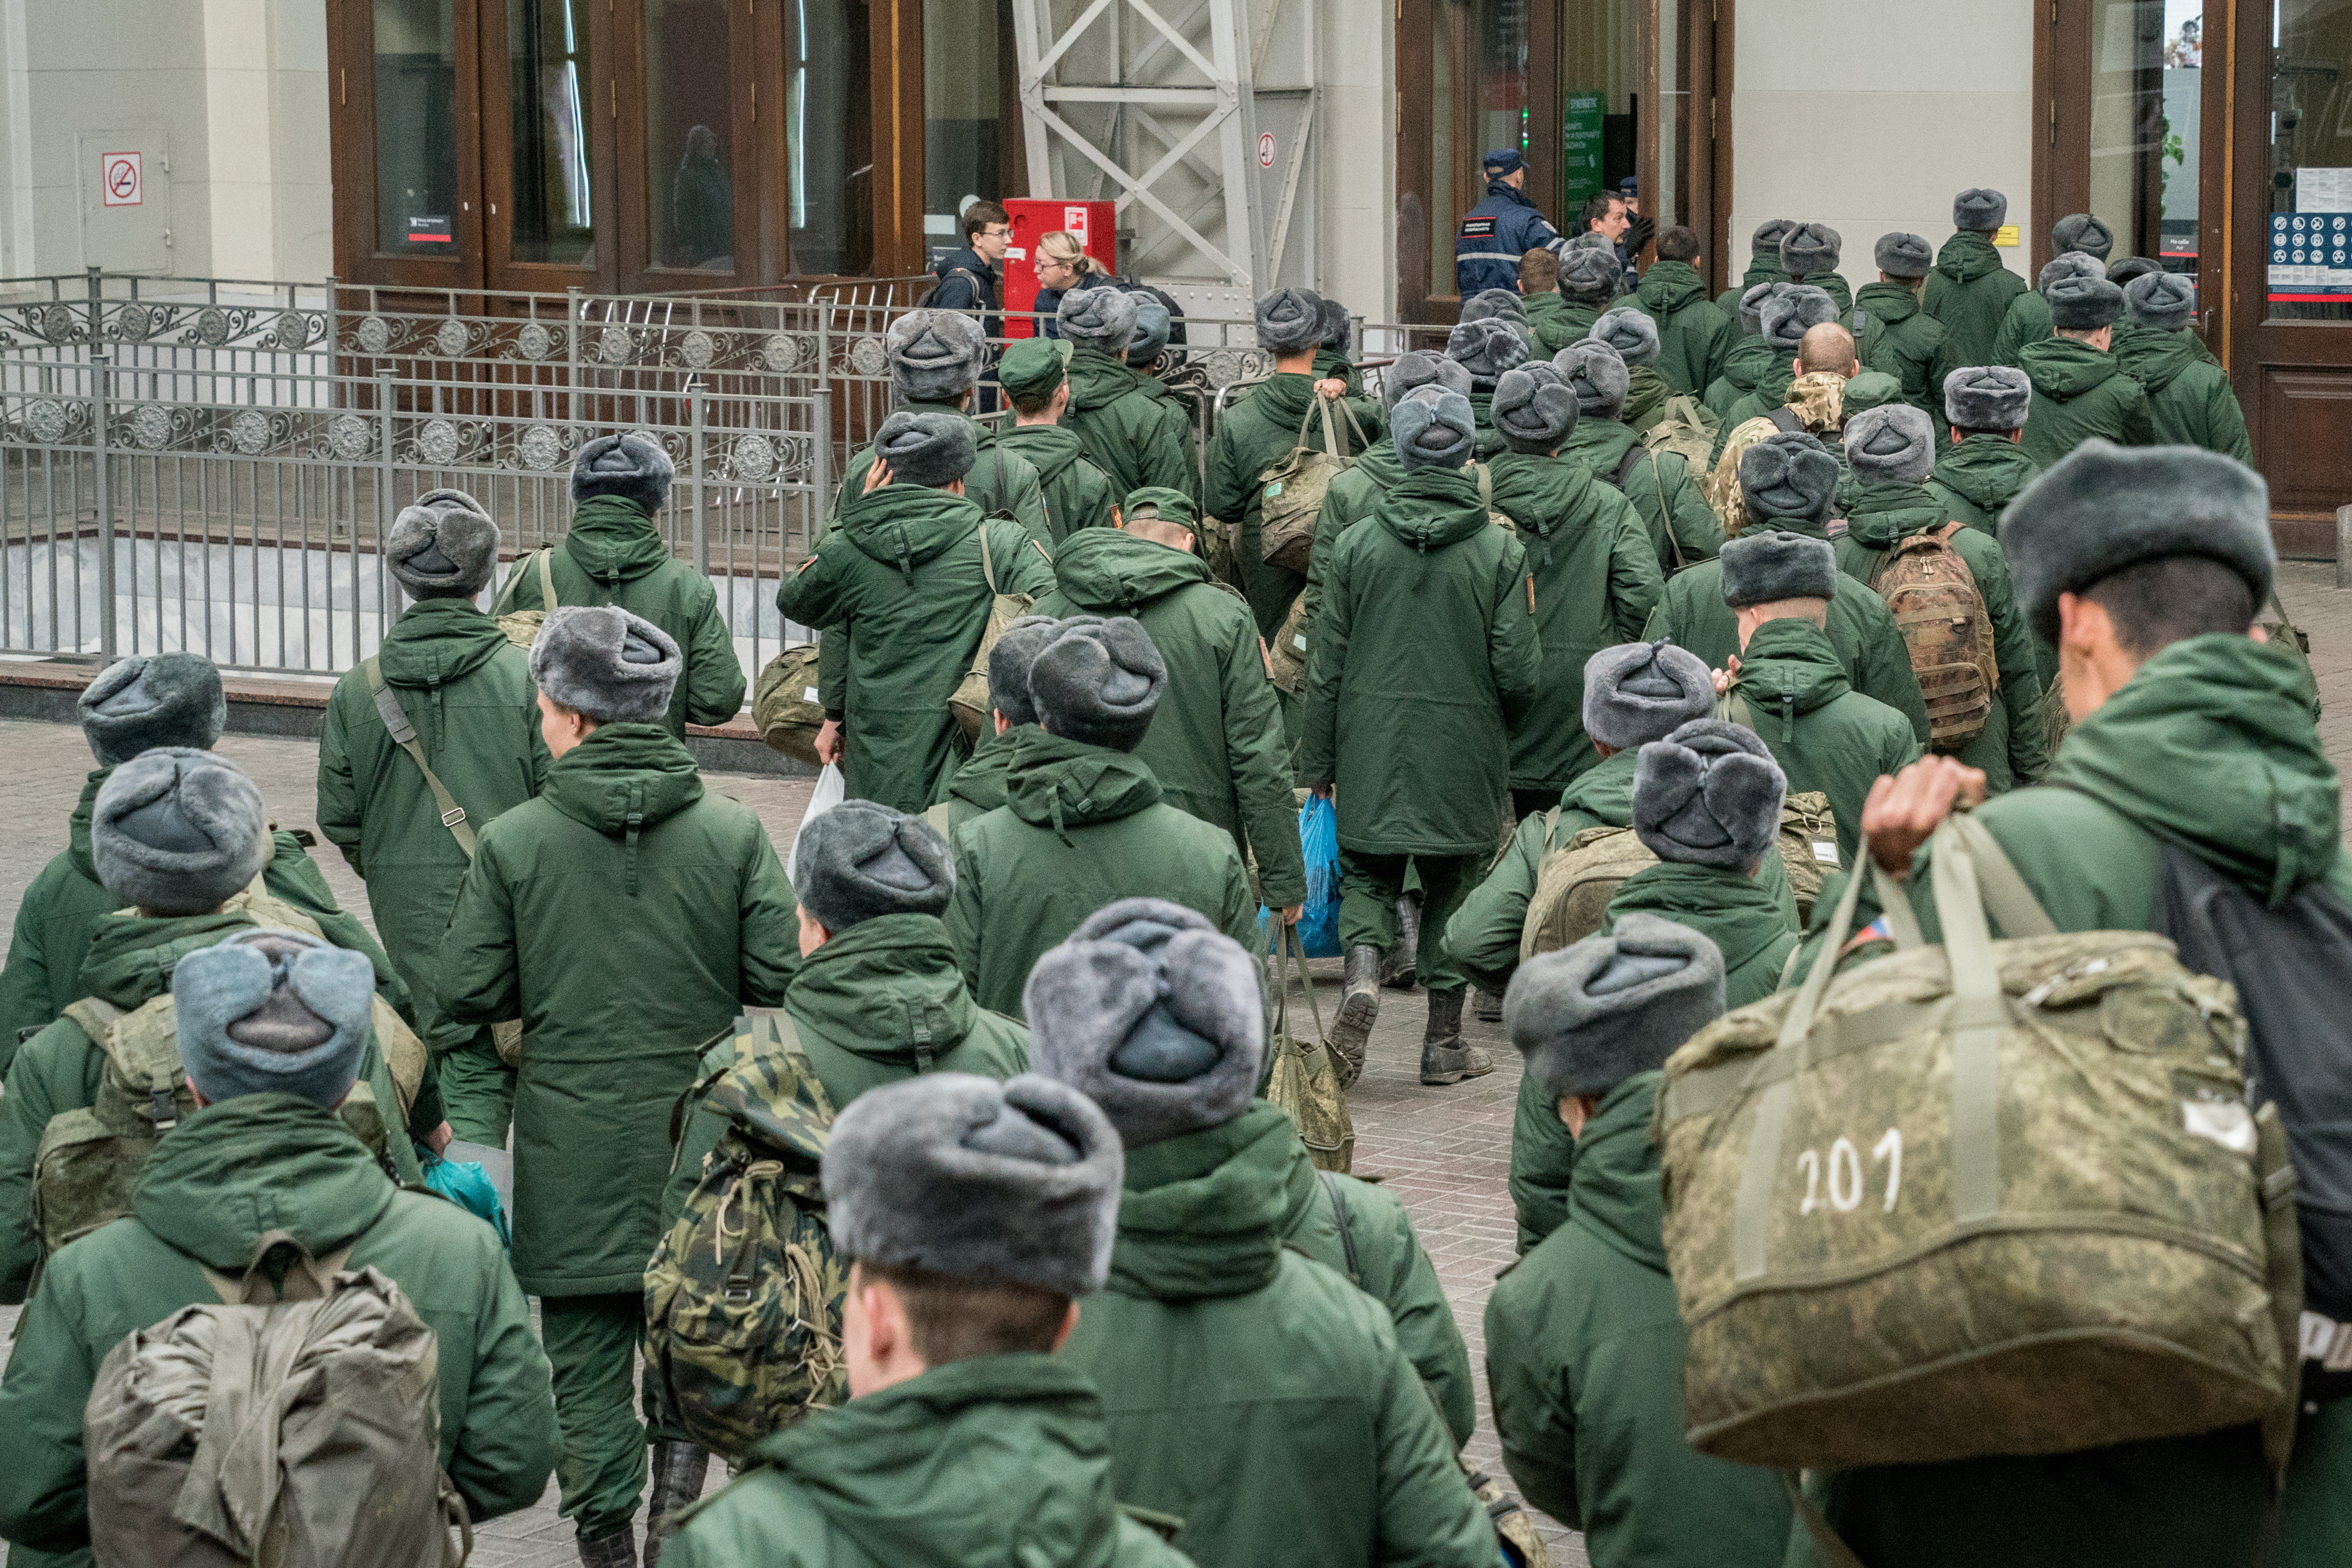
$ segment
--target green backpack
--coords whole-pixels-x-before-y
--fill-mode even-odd
[[[739,1458],[767,1435],[846,1397],[841,1330],[848,1272],[832,1249],[821,1180],[821,1163],[835,1110],[782,1009],[752,1009],[737,1021],[733,1058],[688,1093],[680,1110],[704,1106],[728,1118],[730,1125],[704,1163],[702,1176],[646,1268],[645,1354],[664,1415],[696,1442],[730,1459]]]
[[[1303,574],[1307,571],[1318,521],[1328,484],[1351,464],[1351,452],[1363,450],[1370,444],[1345,403],[1338,408],[1355,435],[1352,447],[1339,439],[1332,416],[1333,401],[1314,394],[1303,416],[1292,447],[1257,477],[1261,490],[1260,555],[1265,563]],[[1307,446],[1309,426],[1320,412],[1322,446]]]

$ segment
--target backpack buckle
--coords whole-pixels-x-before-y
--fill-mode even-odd
[[[466,821],[466,813],[464,807],[454,807],[442,815],[440,819],[443,826],[453,828]]]
[[[159,1134],[176,1125],[177,1116],[173,1093],[170,1089],[151,1086],[149,1112],[151,1120]]]

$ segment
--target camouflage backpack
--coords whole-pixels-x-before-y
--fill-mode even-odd
[[[751,706],[752,720],[764,742],[778,752],[814,766],[819,765],[814,748],[816,737],[826,719],[819,690],[819,647],[814,642],[787,645],[762,668],[755,685]]]
[[[738,1020],[732,1060],[688,1092],[682,1112],[698,1104],[728,1117],[729,1126],[705,1161],[700,1179],[646,1267],[645,1355],[663,1415],[695,1441],[734,1460],[769,1434],[846,1397],[840,1328],[848,1281],[830,1242],[820,1164],[835,1110],[782,1009],[754,1009]]]
[[[1307,570],[1318,521],[1329,483],[1349,466],[1351,448],[1339,440],[1332,416],[1333,400],[1312,395],[1291,449],[1257,477],[1261,489],[1261,559],[1267,564],[1302,574]],[[1343,403],[1339,407],[1355,435],[1355,451],[1370,445],[1351,412]],[[1320,411],[1322,445],[1319,448],[1307,445],[1309,425]]]
[[[1956,521],[1900,539],[1881,559],[1869,584],[1886,604],[1905,641],[1930,721],[1932,751],[1955,754],[1983,732],[1999,679],[1990,616],[1973,574],[1950,541],[1964,525]]]
[[[560,607],[551,575],[551,557],[555,545],[548,544],[532,552],[541,603],[538,610],[509,610],[517,585],[523,578],[522,565],[519,561],[493,605],[492,616],[510,644],[526,650],[532,648],[537,636],[549,613]]]
[[[984,581],[992,595],[988,615],[976,649],[965,673],[947,700],[950,712],[967,742],[981,736],[992,711],[988,678],[989,655],[1007,627],[1030,613],[1034,601],[1029,595],[999,592],[988,539],[989,519],[984,518],[977,529]],[[1034,539],[1028,541],[1029,545],[1045,553]]]

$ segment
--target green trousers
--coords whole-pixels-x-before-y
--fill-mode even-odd
[[[552,1389],[562,1443],[557,1467],[561,1515],[572,1520],[581,1541],[599,1541],[630,1526],[647,1482],[646,1432],[637,1417],[635,1384],[636,1352],[643,1328],[643,1296],[633,1292],[541,1298],[541,1338],[552,1371]]]
[[[436,1058],[443,1106],[455,1137],[498,1149],[507,1146],[515,1093],[516,1072],[499,1058],[486,1026],[459,1046],[441,1051]]]
[[[1443,945],[1445,925],[1467,891],[1485,874],[1488,856],[1371,855],[1342,848],[1340,852],[1341,887],[1339,934],[1342,950],[1370,944],[1386,954],[1395,942],[1395,904],[1405,887],[1409,871],[1417,871],[1422,891],[1416,971],[1419,984],[1435,993],[1460,991],[1467,982]]]

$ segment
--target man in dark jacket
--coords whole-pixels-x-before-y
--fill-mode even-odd
[[[1661,571],[1671,575],[1715,555],[1724,534],[1706,495],[1704,480],[1683,455],[1669,448],[1649,452],[1622,417],[1631,384],[1631,371],[1609,344],[1589,338],[1558,354],[1552,363],[1576,396],[1580,414],[1559,453],[1561,461],[1578,466],[1617,490],[1640,512]]]
[[[1465,979],[1442,952],[1444,921],[1493,851],[1508,781],[1509,739],[1538,695],[1540,663],[1525,548],[1493,523],[1468,468],[1475,430],[1467,399],[1424,387],[1396,406],[1391,437],[1405,475],[1364,526],[1339,538],[1317,628],[1299,779],[1337,802],[1343,891],[1339,922],[1347,979],[1332,1041],[1356,1071],[1378,1013],[1381,959],[1395,941],[1395,906],[1411,859],[1424,889],[1416,972],[1431,998],[1420,1071],[1423,1083],[1446,1084],[1493,1070],[1490,1059],[1459,1037]]]
[[[1060,624],[1054,616],[1032,615],[1010,622],[990,652],[987,669],[992,716],[972,751],[946,779],[925,818],[951,843],[954,831],[973,817],[1006,805],[1006,776],[1023,729],[1034,729],[1038,718],[1026,684],[1030,661]]]
[[[1999,518],[2008,504],[2042,469],[2023,449],[2021,442],[2032,399],[2032,382],[2023,371],[2005,365],[1957,369],[1944,379],[1943,395],[1949,444],[1940,451],[1927,486],[1947,516],[1997,537]]]
[[[1099,1112],[1066,1087],[1029,1075],[1004,1083],[945,1072],[883,1088],[842,1112],[830,1133],[822,1173],[835,1248],[851,1268],[842,1336],[851,1399],[765,1438],[733,1484],[696,1512],[665,1553],[673,1568],[902,1568],[916,1563],[1046,1561],[1076,1568],[1183,1568],[1187,1559],[1118,1510],[1100,1398],[1082,1372],[1056,1354],[1079,1316],[1077,1300],[1102,1287],[1118,1203],[1122,1158],[1117,1138]]]
[[[1109,476],[1086,456],[1082,440],[1061,423],[1071,400],[1066,368],[1073,347],[1067,340],[1032,338],[1009,346],[999,365],[999,381],[1013,405],[1014,426],[996,435],[996,447],[1004,453],[1026,459],[1036,472],[1042,489],[1048,535],[1043,542],[1049,549],[1080,529],[1111,527],[1117,522],[1118,495]]]
[[[1500,1278],[1485,1310],[1489,1385],[1506,1466],[1534,1505],[1582,1532],[1586,1554],[1597,1568],[1777,1568],[1786,1543],[1790,1507],[1776,1479],[1760,1469],[1698,1455],[1683,1436],[1682,1373],[1686,1340],[1664,1254],[1658,1152],[1648,1133],[1664,1059],[1725,1009],[1724,961],[1704,935],[1659,919],[1630,913],[1614,930],[1527,964],[1506,1003],[1507,1024],[1547,1110],[1577,1145],[1571,1218]]]
[[[955,834],[955,889],[945,921],[966,984],[982,1007],[1019,1016],[1023,985],[1037,956],[1066,937],[1089,913],[1119,898],[1153,895],[1192,908],[1237,941],[1256,946],[1258,908],[1232,832],[1164,801],[1159,781],[1133,754],[1152,725],[1168,685],[1167,668],[1143,627],[1131,618],[1084,616],[1065,622],[1031,658],[1028,686],[1040,727],[1022,731],[1006,779],[1007,805],[963,825]]]
[[[496,615],[574,606],[614,605],[657,626],[685,650],[686,667],[663,721],[681,741],[688,723],[715,727],[730,721],[742,708],[746,679],[712,583],[689,563],[674,559],[653,520],[667,500],[675,470],[669,456],[656,439],[637,430],[588,440],[575,459],[570,488],[574,510],[564,540],[515,563],[493,609]],[[552,582],[554,602],[546,601],[542,582]]]
[[[1821,222],[1793,224],[1781,239],[1781,266],[1790,284],[1822,289],[1837,305],[1837,319],[1844,320],[1853,308],[1852,290],[1838,269],[1842,253],[1842,235]]]
[[[2253,456],[2242,408],[2228,374],[2213,364],[2188,326],[2196,312],[2196,284],[2185,275],[2158,271],[2136,279],[2125,289],[2125,305],[2133,330],[2112,347],[2120,368],[2147,391],[2158,444],[2198,446],[2250,465]]]
[[[1706,299],[1703,279],[1695,268],[1702,251],[1697,233],[1685,226],[1665,228],[1656,238],[1656,260],[1643,275],[1631,303],[1655,320],[1662,346],[1657,366],[1675,392],[1701,396],[1721,374],[1740,335],[1735,313],[1721,310]]]
[[[1003,432],[973,417],[979,377],[988,363],[988,345],[975,319],[949,310],[916,310],[892,321],[884,336],[895,412],[949,415],[965,421],[977,454],[967,481],[968,491],[985,514],[1007,513],[1043,543],[1053,538],[1041,481],[1030,461],[1003,442]],[[834,498],[835,516],[866,490],[865,479],[876,455],[871,442],[852,455]],[[827,706],[834,706],[830,682],[839,679],[829,663]]]
[[[961,415],[900,412],[885,422],[875,442],[880,458],[810,559],[779,585],[778,607],[786,619],[824,628],[826,723],[816,742],[820,757],[841,760],[847,794],[917,812],[928,805],[964,752],[949,701],[971,667],[997,595],[1041,595],[1051,585],[1051,563],[1042,546],[1009,520],[983,516],[966,487],[977,454]]]
[[[2046,470],[2084,441],[2095,437],[2123,446],[2150,446],[2157,442],[2153,413],[2144,388],[2123,370],[2111,352],[2113,325],[2123,310],[2122,290],[2099,277],[2079,276],[2055,279],[2045,294],[2051,308],[2054,337],[2022,348],[2020,363],[2034,385],[2032,401],[2022,442],[2026,453]]]
[[[90,1562],[83,1414],[102,1363],[123,1339],[192,1306],[218,1307],[220,1277],[270,1293],[269,1279],[333,1269],[381,1269],[432,1331],[437,1356],[439,1461],[477,1523],[535,1503],[554,1464],[558,1443],[548,1363],[494,1229],[436,1196],[401,1190],[335,1110],[359,1086],[368,1050],[373,974],[364,956],[281,933],[254,933],[185,953],[170,972],[177,1050],[196,1110],[158,1143],[131,1185],[128,1214],[59,1250],[22,1319],[0,1392],[0,1523],[16,1563]],[[137,1457],[90,1455],[104,1466],[138,1464]]]
[[[440,940],[480,828],[536,794],[550,760],[540,731],[528,658],[473,602],[497,565],[498,526],[469,495],[446,489],[428,492],[399,515],[383,552],[388,568],[413,602],[383,639],[379,654],[341,679],[329,700],[320,739],[317,793],[319,827],[364,880],[377,929],[416,1003],[420,1031],[435,1053],[446,1115],[457,1137],[495,1148],[505,1148],[513,1097],[513,1069],[501,1061],[488,1028],[445,1028],[436,994]]]
[[[1012,228],[1008,212],[995,201],[981,200],[965,207],[959,221],[965,246],[937,261],[930,270],[939,280],[922,303],[935,310],[974,313],[985,337],[1002,337],[1002,320],[997,314],[1001,286],[999,268],[1011,247]]]
[[[2061,218],[2052,228],[2053,264],[2045,264],[2035,289],[2019,293],[2008,307],[1993,348],[1994,363],[2012,366],[2021,363],[2017,355],[2026,343],[2048,340],[2053,331],[2047,302],[2039,290],[2053,278],[2052,266],[2069,256],[2100,263],[2095,273],[2104,277],[2115,237],[2108,226],[2090,214],[2072,214]],[[2126,279],[2112,279],[2118,287],[2124,287]]]
[[[1789,281],[1780,258],[1781,243],[1790,229],[1796,226],[1794,220],[1774,217],[1758,226],[1751,237],[1751,258],[1742,279],[1738,284],[1721,292],[1715,302],[1728,314],[1738,310],[1750,290],[1759,284]]]
[[[1486,184],[1484,197],[1468,211],[1458,226],[1454,246],[1457,293],[1464,301],[1484,289],[1514,288],[1518,257],[1535,247],[1559,248],[1561,236],[1524,193],[1528,169],[1518,148],[1507,147],[1488,152],[1481,163]]]
[[[1284,1244],[1303,1151],[1285,1112],[1251,1096],[1264,1063],[1265,1026],[1257,970],[1249,954],[1189,910],[1139,898],[1105,909],[1040,960],[1025,988],[1038,1070],[1088,1097],[1117,1128],[1128,1159],[1108,1291],[1090,1304],[1062,1353],[1100,1388],[1109,1418],[1113,1484],[1122,1500],[1183,1520],[1174,1542],[1204,1566],[1268,1563],[1332,1568],[1407,1563],[1489,1568],[1497,1552],[1493,1529],[1465,1481],[1435,1403],[1402,1344],[1408,1329],[1339,1270]],[[1334,1177],[1349,1205],[1370,1190]],[[1412,1332],[1444,1328],[1416,1313]]]
[[[1959,193],[1954,199],[1952,216],[1955,233],[1941,247],[1922,297],[1923,310],[1945,325],[1951,364],[1978,365],[1992,363],[1999,331],[2011,300],[2025,289],[2024,280],[2006,267],[1992,237],[2006,222],[2007,202],[2002,193],[1988,188],[1974,188]]]
[[[1187,455],[1192,426],[1176,404],[1155,395],[1150,378],[1129,366],[1126,353],[1134,333],[1139,294],[1098,288],[1065,296],[1056,317],[1061,338],[1076,346],[1067,371],[1072,395],[1062,422],[1080,439],[1086,454],[1111,480],[1116,495],[1150,484],[1192,492],[1196,481]]]
[[[1901,383],[1904,400],[1941,424],[1941,388],[1950,370],[1944,326],[1919,308],[1919,295],[1932,263],[1927,241],[1916,235],[1895,233],[1881,237],[1874,250],[1879,281],[1865,285],[1856,297],[1850,324],[1857,339],[1857,358],[1865,368],[1891,374]]]
[[[2266,489],[2259,476],[2216,454],[2176,447],[2132,452],[2093,440],[2042,475],[2011,505],[2001,530],[2023,607],[2037,634],[2058,647],[2072,729],[2042,784],[1986,802],[1974,813],[2059,932],[2161,930],[2167,854],[2185,853],[2258,905],[2274,908],[2294,892],[2324,885],[2338,900],[2352,895],[2352,867],[2340,844],[2341,783],[2318,738],[2300,666],[2251,633],[2276,576]],[[1953,1568],[1982,1558],[1964,1532],[1996,1515],[2014,1563],[2239,1564],[2266,1539],[2271,1562],[2304,1568],[2341,1561],[2352,1534],[2341,1479],[2352,1459],[2352,1402],[2313,1397],[2317,1364],[2305,1362],[2305,1396],[2282,1503],[2254,1426],[2045,1457],[2005,1457],[1813,1474],[1807,1488],[1853,1553],[1876,1568]],[[1981,797],[1981,780],[1953,760],[1928,757],[1875,791],[1863,826],[1873,858],[1906,885],[1930,943],[1941,937],[1926,868],[1927,838],[1958,800]],[[1799,1528],[1787,1562],[1811,1568],[1821,1558]],[[1877,909],[1865,888],[1861,921]]]
[[[1067,542],[1055,562],[1056,587],[1036,604],[1040,616],[1130,616],[1141,626],[1165,665],[1167,684],[1157,711],[1133,755],[1159,782],[1166,802],[1224,829],[1254,859],[1261,903],[1281,910],[1304,905],[1306,883],[1287,742],[1264,652],[1244,601],[1213,577],[1194,549],[1189,501],[1181,491],[1145,489],[1128,498],[1133,517],[1118,529],[1092,531]]]
[[[1494,508],[1511,519],[1527,551],[1536,599],[1535,624],[1541,652],[1540,687],[1550,691],[1573,689],[1592,654],[1638,634],[1664,584],[1642,518],[1620,492],[1596,479],[1583,466],[1557,459],[1580,416],[1575,394],[1549,364],[1535,364],[1507,373],[1498,384],[1494,405],[1496,424],[1508,448],[1491,462]],[[1511,737],[1510,792],[1517,818],[1557,805],[1561,790],[1597,762],[1578,707],[1558,702],[1532,710]]]
[[[757,817],[740,803],[706,792],[691,755],[659,722],[683,663],[678,647],[658,627],[617,607],[563,608],[542,625],[530,660],[551,763],[541,795],[485,826],[450,918],[440,957],[441,1006],[461,1026],[520,1017],[528,1047],[518,1073],[514,1114],[513,1264],[524,1290],[541,1298],[541,1320],[563,1431],[560,1500],[585,1568],[626,1568],[637,1560],[632,1525],[647,1475],[646,1432],[636,1417],[630,1374],[643,1323],[643,1269],[660,1233],[661,1197],[671,1165],[670,1111],[694,1080],[699,1047],[728,1028],[744,1005],[777,1006],[798,963],[793,889]],[[656,1495],[678,1489],[667,1447]]]

